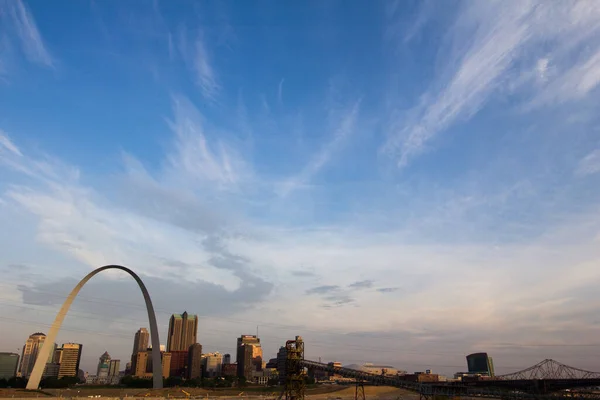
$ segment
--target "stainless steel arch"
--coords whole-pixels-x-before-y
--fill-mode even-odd
[[[98,268],[86,275],[76,286],[71,292],[59,311],[44,342],[49,343],[55,343],[57,334],[68,311],[73,301],[82,287],[95,275],[107,269],[116,269],[124,271],[133,277],[139,286],[143,294],[149,319],[152,348],[153,382],[153,388],[158,389],[163,387],[160,348],[160,344],[157,324],[154,309],[148,292],[140,277],[127,267],[116,265],[109,265]],[[38,389],[43,373],[45,365],[53,348],[50,344],[46,346],[42,346],[39,352],[26,388],[29,389]]]

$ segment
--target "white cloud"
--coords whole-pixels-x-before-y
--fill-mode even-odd
[[[197,81],[202,90],[203,95],[208,99],[213,100],[219,89],[219,85],[214,72],[208,52],[201,38],[197,38],[195,42],[195,53],[193,56],[194,60],[193,63],[196,74]]]
[[[596,149],[581,159],[576,170],[576,174],[582,176],[594,174],[600,172],[600,149]]]
[[[178,49],[183,59],[187,64],[193,73],[193,79],[200,89],[205,99],[211,101],[215,101],[220,88],[216,73],[213,67],[210,54],[204,42],[202,35],[198,34],[194,39],[190,39],[186,30],[183,27],[179,32],[179,38]]]
[[[360,108],[360,101],[358,101],[342,115],[338,119],[337,113],[335,120],[338,124],[334,132],[330,141],[328,142],[311,157],[309,161],[298,175],[288,179],[281,186],[277,192],[282,196],[286,196],[293,191],[303,187],[308,187],[311,178],[319,172],[329,161],[335,152],[339,151],[342,146],[349,136],[355,132],[357,120]]]
[[[208,140],[205,126],[206,122],[196,108],[185,97],[176,97],[174,101],[174,119],[169,124],[175,135],[175,152],[169,156],[169,163],[173,169],[171,179],[177,179],[181,174],[185,174],[184,179],[190,179],[198,181],[207,181],[215,183],[222,189],[234,187],[251,174],[251,169],[247,166],[240,154],[225,142],[219,139]]]
[[[14,144],[6,134],[1,130],[0,131],[0,151],[2,151],[2,147],[5,149],[18,156],[22,156],[21,152],[20,151]]]
[[[5,0],[0,3],[0,19],[3,14],[10,17],[11,23],[20,42],[24,53],[30,61],[50,67],[54,65],[53,59],[49,52],[46,48],[44,42],[31,13],[25,4],[20,0],[11,1]]]
[[[516,65],[516,61],[527,61],[526,57],[539,51],[538,45],[552,46],[552,59],[561,65],[571,63],[568,67],[559,68],[546,88],[531,95],[532,104],[545,104],[581,98],[597,86],[600,79],[596,47],[592,47],[592,55],[583,60],[576,56],[582,45],[597,38],[600,26],[600,8],[597,2],[579,2],[574,5],[533,1],[514,2],[508,7],[505,2],[487,2],[465,2],[450,33],[450,42],[443,46],[452,50],[440,54],[443,69],[423,98],[422,102],[404,116],[394,111],[388,128],[390,136],[382,149],[397,158],[398,166],[405,166],[411,159],[424,151],[428,142],[453,124],[460,120],[468,119],[480,110],[493,93],[504,85],[514,87],[515,82],[511,80],[510,68]],[[537,69],[539,75],[546,75],[548,62],[538,59]],[[528,83],[520,79],[519,86]]]

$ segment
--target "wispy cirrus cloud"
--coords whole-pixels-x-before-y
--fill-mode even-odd
[[[178,49],[183,59],[187,64],[193,74],[193,80],[200,89],[202,94],[206,100],[214,102],[220,89],[216,72],[213,66],[210,53],[204,41],[202,33],[198,33],[195,37],[190,38],[186,29],[182,28],[179,31],[179,38]],[[171,55],[172,49],[172,40],[169,35],[169,52]]]
[[[600,172],[600,149],[596,149],[581,159],[576,170],[576,174],[582,176],[588,175],[595,174]]]
[[[45,46],[44,41],[37,27],[35,20],[28,7],[20,0],[2,0],[0,3],[0,19],[4,24],[17,38],[20,44],[21,49],[29,61],[49,67],[53,67],[54,63],[53,58]]]
[[[450,33],[446,48],[452,50],[440,52],[443,67],[431,88],[422,97],[421,102],[407,113],[393,112],[388,127],[389,137],[381,149],[395,158],[400,167],[407,165],[411,159],[425,151],[427,144],[439,134],[457,122],[469,119],[483,107],[493,94],[500,90],[525,90],[531,104],[539,105],[566,101],[583,97],[599,84],[600,78],[598,72],[599,48],[591,39],[597,39],[600,26],[600,8],[596,2],[579,2],[574,5],[533,1],[514,2],[509,8],[504,2],[463,3]],[[552,59],[544,58],[544,74],[549,61],[562,67],[550,80],[545,74],[545,85],[531,90],[527,79],[513,75],[511,68],[522,68],[530,63],[531,56],[540,53],[537,45],[543,42],[551,46]],[[575,57],[573,53],[579,51],[584,44],[591,44],[592,55],[588,57]],[[533,69],[540,70],[539,58],[535,58]]]
[[[318,173],[330,160],[336,152],[340,150],[346,140],[355,132],[357,120],[360,109],[360,101],[357,101],[349,108],[336,120],[337,124],[330,139],[320,149],[315,152],[299,174],[285,180],[278,190],[279,195],[283,197],[300,188],[309,186],[311,178]]]

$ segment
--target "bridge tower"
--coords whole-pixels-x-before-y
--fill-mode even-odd
[[[302,362],[304,359],[304,343],[301,336],[296,336],[295,340],[288,340],[285,347],[287,352],[286,365],[286,375],[285,379],[284,390],[281,397],[284,395],[286,400],[304,400],[305,394],[305,380],[306,376]]]

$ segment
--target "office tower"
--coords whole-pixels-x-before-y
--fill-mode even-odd
[[[150,351],[140,351],[136,353],[136,370],[132,370],[133,376],[140,378],[151,378],[153,369],[152,360],[152,355]],[[161,352],[161,370],[163,378],[169,377],[169,373],[171,362],[171,354],[167,352]]]
[[[109,367],[109,374],[107,374],[111,377],[118,376],[120,371],[120,360],[116,359],[114,360],[110,360]]]
[[[146,328],[140,328],[135,334],[134,338],[134,342],[132,354],[134,354],[140,351],[145,351],[148,349],[149,345],[150,334]]]
[[[203,368],[205,373],[204,377],[213,378],[221,376],[222,359],[222,355],[217,352],[213,353],[208,353],[203,356]]]
[[[46,335],[38,332],[31,335],[28,338],[22,352],[21,361],[19,372],[20,376],[25,377],[29,377],[33,369],[39,351],[42,345],[45,343]],[[52,362],[52,354],[47,362]]]
[[[162,370],[162,374],[163,378],[165,378],[169,377],[169,374],[171,362],[171,353],[167,352],[162,352],[161,355],[161,360],[162,366],[161,364]]]
[[[0,379],[9,379],[16,376],[19,362],[19,355],[16,353],[4,352],[0,352]]]
[[[173,351],[169,352],[171,355],[171,360],[169,376],[175,377],[175,376],[184,378],[188,376],[188,371],[187,373],[188,366],[189,350],[187,351]]]
[[[239,377],[244,376],[248,379],[251,379],[253,371],[258,371],[262,370],[262,357],[263,355],[260,340],[256,335],[242,335],[237,340],[237,355],[236,353],[238,375]]]
[[[191,345],[197,342],[198,317],[195,315],[189,315],[186,311],[182,314],[173,314],[170,319],[167,343],[167,351],[171,353],[175,351],[188,351]]]
[[[109,354],[105,351],[99,358],[99,362],[97,366],[97,376],[100,377],[100,370],[102,369],[106,369],[106,376],[108,376],[108,368],[111,358]]]
[[[252,358],[260,357],[262,359],[263,354],[262,349],[259,338],[255,335],[243,335],[237,339],[237,348],[244,344],[249,344],[253,346],[253,353]]]
[[[194,343],[196,344],[191,345],[189,349],[188,356],[188,378],[192,379],[201,378],[202,376],[202,345],[198,343]]]
[[[56,364],[60,364],[62,356],[62,348],[55,348],[53,356],[52,363]]]
[[[237,376],[241,378],[241,377],[245,377],[249,382],[253,377],[253,373],[255,370],[252,362],[254,349],[252,344],[245,343],[240,345],[237,349]]]
[[[133,375],[138,378],[145,378],[147,375],[149,352],[147,351],[139,351],[135,353],[135,357],[132,361],[132,365],[135,365],[135,369],[132,370]]]
[[[286,347],[282,346],[279,350],[277,354],[277,369],[279,378],[279,382],[282,386],[285,382],[286,373],[287,355],[287,351]]]
[[[223,364],[231,364],[231,355],[229,354],[224,354],[223,357]]]
[[[79,372],[79,367],[82,351],[82,344],[70,343],[66,343],[62,345],[62,353],[58,377],[61,378],[64,376],[70,376],[77,377]]]
[[[488,353],[476,353],[466,356],[468,366],[468,370],[469,374],[478,374],[490,376],[494,376],[493,359],[486,354]]]
[[[51,377],[58,378],[60,368],[60,364],[58,363],[47,363],[44,368],[43,374],[42,377],[45,378]]]
[[[149,344],[150,334],[146,328],[140,328],[135,334],[133,347],[131,359],[131,366],[130,370],[135,376],[135,372],[137,369],[136,361],[137,357],[136,356],[138,352],[147,351]]]

